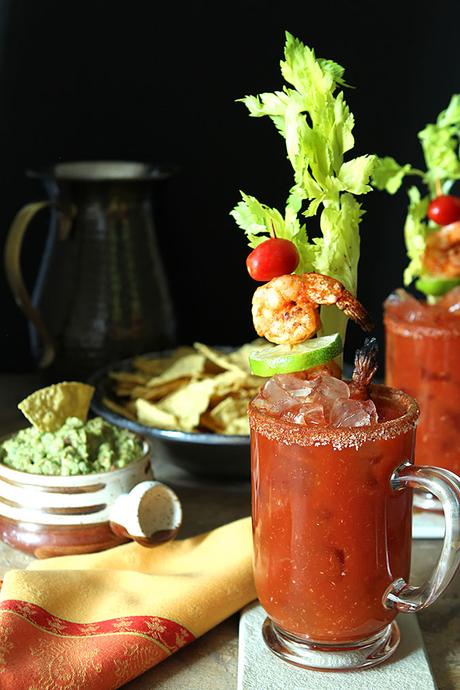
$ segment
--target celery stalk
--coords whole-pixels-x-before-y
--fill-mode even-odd
[[[242,192],[242,199],[230,213],[244,231],[250,246],[254,248],[273,234],[291,240],[296,246],[300,255],[300,262],[296,272],[301,273],[313,271],[334,277],[355,295],[357,288],[357,271],[360,249],[359,226],[362,214],[361,207],[354,196],[368,193],[372,189],[369,183],[375,164],[375,156],[365,155],[345,160],[345,156],[354,146],[353,128],[354,118],[339,87],[346,85],[343,79],[344,69],[334,61],[317,58],[313,50],[287,32],[281,73],[287,83],[282,90],[241,99],[248,109],[251,117],[269,117],[285,141],[287,157],[293,169],[294,183],[289,193],[283,213]],[[335,307],[321,308],[322,334],[327,335],[337,332],[345,338],[347,317]],[[319,214],[321,235],[313,238],[308,229],[309,218]]]

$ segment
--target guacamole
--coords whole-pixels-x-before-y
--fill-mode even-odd
[[[67,476],[109,471],[122,468],[143,454],[143,440],[129,431],[115,426],[98,417],[85,422],[75,417],[69,417],[59,429],[53,432],[41,432],[33,427],[22,430],[9,439],[0,444],[0,462],[14,469],[34,474]]]

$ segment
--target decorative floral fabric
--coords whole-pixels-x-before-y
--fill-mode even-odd
[[[252,568],[252,541],[250,519],[244,519],[192,538],[168,543],[153,549],[147,549],[132,543],[96,554],[60,557],[35,562],[25,570],[8,571],[0,593],[0,690],[114,690],[176,652],[255,598]]]
[[[172,621],[154,616],[136,616],[109,620],[88,624],[73,623],[54,616],[36,605],[16,600],[8,600],[0,603],[0,689],[5,690],[16,690],[20,687],[30,690],[74,690],[94,688],[102,690],[119,687],[195,639],[193,635],[182,626]]]

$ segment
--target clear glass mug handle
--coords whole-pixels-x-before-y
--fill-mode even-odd
[[[437,563],[431,575],[421,586],[415,587],[407,583],[401,578],[394,581],[387,591],[384,598],[384,605],[388,608],[393,608],[406,613],[421,611],[435,601],[447,587],[454,576],[460,564],[460,478],[449,470],[428,466],[417,466],[407,462],[396,469],[391,478],[391,485],[394,490],[399,490],[407,487],[419,489],[432,493],[440,502],[445,516],[445,535],[441,553]]]

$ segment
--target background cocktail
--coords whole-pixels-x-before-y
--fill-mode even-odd
[[[384,320],[386,333],[386,380],[388,385],[403,389],[418,400],[421,411],[420,423],[417,430],[415,457],[417,465],[436,464],[460,475],[460,316],[443,304],[428,305],[403,293],[387,301]]]
[[[404,231],[407,252],[410,260],[404,274],[404,284],[409,287],[415,280],[415,287],[422,294],[419,299],[399,289],[386,300],[384,321],[386,337],[386,383],[401,388],[417,399],[421,410],[421,421],[417,434],[415,460],[417,464],[434,464],[460,474],[460,417],[458,413],[458,401],[460,397],[460,264],[460,198],[449,193],[452,186],[460,177],[460,158],[458,154],[460,138],[460,95],[456,94],[451,99],[447,108],[439,114],[435,123],[427,125],[418,135],[424,155],[426,170],[417,170],[408,165],[401,166],[390,157],[379,159],[374,172],[374,185],[393,194],[397,191],[406,175],[411,175],[424,186],[411,186],[408,191],[409,201]],[[423,499],[419,507],[438,508],[438,502]]]

